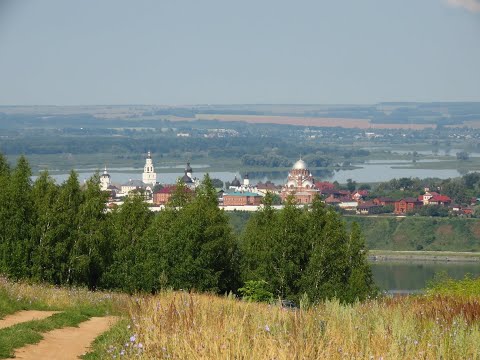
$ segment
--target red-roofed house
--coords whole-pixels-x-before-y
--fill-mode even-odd
[[[333,195],[331,195],[325,199],[325,203],[326,203],[330,205],[337,205],[341,203],[342,202],[341,200],[337,198],[332,194]]]
[[[409,211],[411,211],[423,205],[417,198],[405,198],[395,202],[395,209],[394,213],[398,215],[399,214],[405,214]]]
[[[333,183],[327,182],[316,182],[315,185],[315,187],[323,193],[326,190],[333,190],[335,189],[335,185]]]
[[[453,201],[448,196],[444,195],[436,195],[429,199],[429,204],[432,205],[448,205]]]
[[[418,198],[419,201],[423,202],[424,205],[426,205],[430,204],[430,199],[431,199],[436,196],[440,195],[439,193],[435,192],[431,191],[433,192],[426,191],[424,195],[420,195]]]
[[[353,199],[357,200],[357,201],[366,197],[367,195],[368,197],[368,190],[357,190],[352,196]]]

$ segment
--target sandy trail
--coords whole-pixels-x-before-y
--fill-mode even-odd
[[[51,316],[54,314],[58,313],[58,311],[46,311],[28,310],[20,311],[10,315],[8,315],[3,319],[0,320],[0,329],[6,328],[14,325],[19,323],[26,322],[34,320],[41,320]]]
[[[107,330],[117,321],[116,317],[111,316],[109,317],[93,317],[86,321],[79,324],[79,327],[69,327],[53,330],[41,335],[45,338],[37,344],[28,345],[15,351],[15,359],[50,360],[60,359],[64,360],[71,359],[76,359],[80,356],[88,352],[90,346],[94,339]]]

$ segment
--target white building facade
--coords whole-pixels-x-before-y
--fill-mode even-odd
[[[157,175],[155,172],[151,155],[151,154],[150,150],[147,154],[146,163],[145,161],[144,171],[142,176],[142,180],[144,184],[148,184],[154,186],[157,182]]]

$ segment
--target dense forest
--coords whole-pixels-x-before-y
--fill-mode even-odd
[[[30,167],[25,157],[20,157],[15,167],[10,168],[4,156],[0,154],[0,272],[14,279],[28,279],[60,285],[87,286],[91,289],[116,289],[129,292],[144,291],[153,293],[165,288],[190,289],[220,293],[233,292],[251,296],[260,293],[262,300],[281,297],[295,300],[306,295],[312,301],[335,297],[345,302],[363,299],[375,293],[375,289],[359,227],[354,225],[349,233],[340,216],[317,199],[308,210],[296,207],[290,200],[280,212],[271,208],[272,196],[266,196],[263,210],[253,215],[242,233],[236,236],[230,225],[227,215],[218,207],[216,191],[207,175],[192,197],[180,183],[165,210],[156,214],[152,213],[140,197],[130,196],[123,205],[111,211],[106,210],[107,195],[99,189],[99,178],[96,174],[84,184],[79,184],[77,174],[73,171],[65,182],[58,186],[45,171],[32,184]]]

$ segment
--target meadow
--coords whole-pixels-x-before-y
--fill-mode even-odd
[[[424,295],[399,297],[381,297],[350,305],[344,305],[334,300],[311,305],[305,297],[298,308],[290,309],[274,304],[245,302],[231,295],[227,296],[167,291],[154,295],[127,296],[119,293],[88,292],[82,289],[65,289],[48,286],[2,281],[0,287],[1,299],[24,307],[39,306],[57,309],[95,309],[120,315],[123,319],[95,341],[92,352],[84,356],[85,359],[110,359],[115,358],[138,359],[401,359],[479,359],[480,353],[480,279],[467,279],[460,281],[443,279],[432,285]],[[0,345],[5,335],[6,329],[0,331]]]

